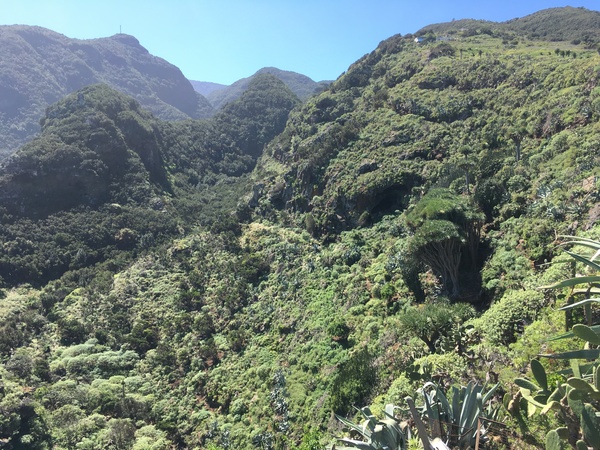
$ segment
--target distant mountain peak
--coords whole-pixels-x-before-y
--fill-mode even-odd
[[[73,39],[39,26],[13,25],[0,27],[0,59],[3,71],[0,75],[0,115],[4,118],[0,123],[0,160],[14,152],[19,146],[31,139],[40,131],[38,123],[46,107],[68,94],[88,85],[99,83],[104,83],[135,98],[146,108],[164,120],[178,120],[209,117],[214,111],[208,100],[196,92],[178,68],[163,59],[150,54],[135,37],[121,33],[109,37],[85,40]]]
[[[127,45],[137,46],[142,47],[138,39],[131,35],[121,33],[112,36],[108,39],[112,39]]]
[[[299,99],[303,101],[322,90],[329,82],[316,82],[307,76],[296,72],[283,70],[273,67],[263,67],[249,77],[243,78],[235,82],[229,86],[225,86],[219,89],[214,89],[205,95],[215,109],[219,109],[226,104],[239,98],[248,87],[252,79],[260,74],[267,73],[271,74],[282,81]]]
[[[190,82],[196,91],[197,92],[204,96],[206,96],[212,92],[222,89],[227,87],[227,85],[211,82],[207,82],[190,80]]]

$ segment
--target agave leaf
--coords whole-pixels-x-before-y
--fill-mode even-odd
[[[362,426],[358,425],[353,422],[346,419],[336,414],[336,418],[344,425],[348,428],[356,431],[366,438],[369,439],[371,435],[371,431]]]
[[[537,356],[545,357],[552,359],[597,359],[600,355],[600,349],[586,349],[582,350],[571,351],[555,354],[542,354]]]
[[[575,307],[582,306],[593,303],[600,303],[600,298],[590,298],[572,304],[563,306],[564,307],[559,308],[559,310],[566,310],[571,309]]]
[[[365,430],[368,428],[369,432],[372,433],[377,422],[376,418],[371,411],[369,407],[364,407],[359,410],[365,419],[364,423],[363,421],[363,426]]]
[[[452,388],[453,393],[452,402],[452,408],[454,420],[453,424],[457,424],[459,420],[459,416],[461,407],[461,393],[462,391],[455,387]]]
[[[592,259],[590,259],[581,255],[567,251],[568,252],[565,252],[578,261],[579,261],[587,265],[597,271],[600,271],[600,264],[599,264],[592,260],[596,257],[592,257]]]
[[[349,447],[344,447],[347,448],[356,448],[364,450],[376,450],[378,449],[371,444],[361,441],[354,440],[345,438],[338,438],[338,441],[343,443],[344,444],[349,445]],[[340,450],[342,450],[345,448],[340,448]]]
[[[596,283],[600,282],[599,276],[581,276],[573,278],[563,280],[554,284],[545,286],[541,286],[540,289],[556,289],[568,287],[572,287],[580,284],[589,283]]]
[[[483,397],[480,389],[476,394],[476,409],[472,411],[472,414],[468,421],[469,426],[473,428],[472,436],[476,436],[476,425],[478,418],[483,412]]]
[[[440,404],[434,399],[435,395],[434,396],[435,391],[430,392],[429,395],[424,389],[423,391],[427,411],[427,415],[431,422],[431,432],[433,437],[437,437],[441,435],[441,421],[446,419],[441,417],[443,412],[444,411],[440,411]]]
[[[479,414],[481,401],[481,395],[475,384],[469,381],[463,402],[463,404],[459,420],[459,432],[460,434],[464,433],[472,427],[472,418],[477,416]]]
[[[453,423],[454,419],[454,412],[451,408],[449,402],[447,398],[439,387],[437,387],[436,394],[439,401],[441,405],[442,410],[445,414],[447,423],[448,422]]]
[[[382,419],[380,422],[388,429],[391,434],[397,437],[402,437],[400,438],[404,439],[404,433],[400,425],[395,419]]]
[[[568,245],[570,244],[575,245],[579,245],[598,250],[600,250],[600,242],[596,240],[588,238],[576,236],[568,235],[561,235],[562,238],[572,239],[569,241],[564,242],[560,245]]]
[[[439,420],[439,413],[437,409],[438,408],[433,408],[431,401],[431,396],[429,395],[423,389],[423,393],[427,414],[427,418],[428,416],[430,420]]]
[[[434,382],[428,381],[430,382],[426,382],[421,389],[423,390],[427,390],[429,388],[436,389],[437,387],[437,386]]]
[[[492,396],[495,392],[498,387],[499,387],[500,383],[499,382],[491,388],[490,389],[483,397],[483,404],[485,404],[490,400]]]
[[[573,295],[586,294],[586,295],[593,294],[600,294],[600,286],[599,286],[595,284],[591,286],[587,286],[586,288],[577,288],[573,289],[572,293]]]
[[[379,448],[394,450],[402,448],[404,441],[404,435],[395,421],[392,421],[395,423],[390,426],[386,423],[382,422],[377,426],[372,438],[372,443]]]
[[[575,335],[572,330],[553,337],[547,340],[549,342],[558,340],[568,338],[574,337]],[[594,325],[590,327],[589,328],[595,332],[595,333],[600,335],[600,325]],[[568,305],[571,306],[573,305]]]
[[[547,376],[544,368],[542,364],[537,360],[535,359],[531,361],[531,367],[534,378],[544,391],[548,391]]]
[[[359,410],[363,416],[366,420],[376,420],[375,416],[374,416],[369,407],[364,407]]]
[[[390,403],[391,404],[386,404],[384,410],[385,415],[386,415],[392,419],[394,418],[394,405]]]

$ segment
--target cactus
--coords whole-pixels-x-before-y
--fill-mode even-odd
[[[561,450],[562,448],[561,439],[557,431],[555,430],[551,430],[546,436],[545,445],[545,449],[548,450]]]
[[[594,449],[600,448],[600,425],[596,413],[596,409],[589,404],[585,403],[580,415],[581,420],[582,432],[585,442],[589,443]]]
[[[600,303],[600,298],[587,298],[581,301],[566,306],[560,309],[565,310],[583,306],[588,325],[581,324],[573,325],[572,331],[553,338],[560,339],[576,336],[586,342],[583,349],[548,355],[538,355],[546,358],[571,360],[572,375],[552,392],[549,391],[545,369],[538,360],[531,361],[532,380],[525,378],[516,378],[515,383],[520,389],[520,394],[528,403],[528,412],[532,415],[539,408],[542,415],[553,409],[568,427],[549,431],[546,437],[546,450],[554,450],[562,448],[561,441],[570,438],[568,430],[575,430],[583,438],[570,443],[577,449],[586,449],[590,446],[595,449],[600,448],[600,347],[600,326],[591,324],[591,306],[595,303]],[[555,289],[570,288],[570,296],[582,294],[588,296],[600,293],[600,265],[596,260],[600,255],[600,242],[589,239],[569,237],[571,239],[565,244],[573,244],[591,248],[595,253],[590,257],[570,252],[566,252],[577,261],[592,269],[595,274],[571,278],[543,288]],[[595,360],[591,363],[579,364],[577,359]],[[585,284],[585,288],[577,287]]]

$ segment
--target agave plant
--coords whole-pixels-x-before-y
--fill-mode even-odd
[[[571,360],[571,369],[567,372],[571,377],[550,392],[545,370],[542,364],[536,360],[530,361],[533,379],[519,378],[515,380],[523,397],[528,403],[528,414],[533,415],[539,407],[541,415],[554,410],[565,426],[549,432],[546,437],[546,450],[557,450],[561,448],[561,440],[567,440],[578,449],[600,448],[600,325],[592,325],[592,305],[600,302],[600,298],[591,297],[600,294],[600,265],[597,261],[600,257],[600,242],[589,239],[567,236],[568,240],[565,244],[578,245],[592,249],[593,255],[589,256],[571,252],[566,252],[577,261],[582,263],[594,272],[588,275],[573,277],[543,288],[555,289],[570,288],[570,298],[583,294],[585,299],[561,308],[567,310],[578,307],[584,307],[587,325],[581,324],[574,325],[571,331],[553,338],[554,340],[577,336],[585,342],[584,348],[555,354],[539,355],[546,358]],[[578,360],[583,359],[594,362],[581,364]]]
[[[344,446],[340,447],[334,445],[331,449],[340,450],[360,449],[367,450],[406,450],[408,441],[407,437],[408,429],[406,423],[399,423],[394,417],[394,405],[387,404],[384,411],[385,419],[377,419],[372,413],[368,407],[361,408],[360,411],[365,420],[361,424],[357,424],[342,417],[335,415],[348,429],[358,432],[365,440],[361,441],[347,438],[339,438],[338,441]]]
[[[497,416],[500,407],[492,407],[487,404],[500,384],[495,385],[484,394],[482,386],[471,382],[465,387],[452,387],[451,402],[440,387],[432,382],[425,384],[421,391],[424,398],[423,416],[427,417],[433,430],[433,435],[441,437],[450,448],[457,446],[461,448],[473,447],[476,442],[478,431],[481,437],[485,436],[486,431],[485,427],[478,427],[478,421],[483,417],[494,420]]]

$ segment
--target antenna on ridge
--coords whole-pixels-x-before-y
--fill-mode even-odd
[[[121,25],[119,27],[120,31],[119,29],[119,34],[122,34]]]

